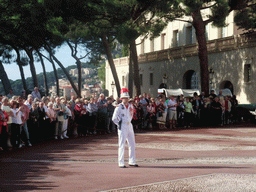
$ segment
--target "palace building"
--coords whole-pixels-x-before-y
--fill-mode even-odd
[[[139,37],[136,41],[139,65],[139,69],[141,85],[141,91],[148,93],[155,97],[157,96],[157,89],[164,87],[171,89],[183,88],[186,89],[201,89],[200,85],[200,70],[198,54],[198,46],[195,34],[195,30],[189,23],[180,21],[169,22],[167,27],[162,32],[160,36],[152,40],[148,38],[143,41],[143,37]],[[256,68],[256,34],[243,34],[234,23],[234,13],[232,12],[226,19],[228,26],[221,28],[217,28],[209,24],[206,27],[206,33],[208,53],[208,61],[210,82],[210,89],[218,90],[220,89],[229,88],[234,95],[236,95],[239,102],[244,104],[251,103],[256,103],[256,81],[254,76]],[[115,65],[120,83],[121,87],[128,87],[129,65],[129,57],[122,57],[114,60]],[[112,96],[117,97],[113,76],[110,68],[108,62],[106,62],[106,88]]]

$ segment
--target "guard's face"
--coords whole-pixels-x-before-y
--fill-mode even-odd
[[[128,103],[128,100],[130,99],[126,98],[122,98],[123,103]]]

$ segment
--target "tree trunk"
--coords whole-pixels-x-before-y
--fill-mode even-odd
[[[54,61],[53,60],[51,57],[52,56],[49,56],[50,58],[47,57],[41,53],[39,53],[40,55],[49,61],[52,65],[54,73],[56,84],[57,92],[57,96],[59,96],[59,85],[58,76]]]
[[[76,61],[76,63],[78,71],[78,87],[79,97],[81,97],[82,80],[81,69],[81,63],[80,59],[76,56],[77,52],[78,51],[74,50],[72,46],[68,40],[66,41],[71,50],[72,54],[71,55]]]
[[[130,44],[130,47],[131,55],[133,63],[134,77],[135,94],[137,96],[141,95],[141,90],[140,81],[139,70],[138,59],[136,47],[136,43],[134,39]]]
[[[196,11],[191,14],[193,19],[193,25],[196,31],[196,36],[198,43],[198,48],[199,46],[198,52],[200,63],[200,67],[201,85],[201,91],[205,92],[206,95],[210,94],[209,93],[209,80],[208,61],[208,54],[206,41],[205,30],[205,25],[202,18],[200,11],[199,9],[198,11]]]
[[[25,93],[28,94],[28,90],[27,87],[24,73],[23,66],[22,61],[21,63],[20,53],[18,49],[19,48],[17,48],[13,46],[13,47],[17,54],[17,58],[16,61],[19,68],[22,81],[23,85],[23,89],[27,92]]]
[[[80,98],[81,96],[81,91],[82,83],[81,68],[81,61],[80,60],[77,56],[73,56],[76,60],[77,67],[78,71],[78,94]]]
[[[50,63],[51,61],[54,72],[56,83],[57,92],[57,96],[59,96],[60,93],[59,88],[59,84],[57,71],[53,60],[52,59],[51,57],[50,59]]]
[[[18,65],[20,72],[23,85],[23,87],[26,92],[27,94],[28,92],[28,91],[25,78],[23,67],[21,64],[18,64]]]
[[[5,70],[4,69],[2,62],[1,60],[0,63],[0,78],[2,82],[6,95],[8,94],[10,89],[12,89],[11,86],[10,82]]]
[[[46,73],[45,66],[43,59],[39,51],[37,50],[36,50],[40,59],[43,70],[43,74],[45,87],[45,95],[48,96],[49,95],[49,91],[48,86]]]
[[[38,87],[39,89],[38,82],[36,72],[34,64],[33,52],[32,54],[33,50],[29,50],[27,47],[25,50],[30,60],[29,63],[30,65],[30,69],[33,81],[34,87]]]
[[[62,64],[52,53],[51,49],[47,47],[45,47],[47,51],[48,51],[50,55],[53,59],[61,68],[65,74],[70,83],[72,87],[76,93],[78,97],[81,97],[79,94],[78,90],[74,83],[69,74],[65,68]]]
[[[131,52],[129,49],[129,77],[128,86],[130,97],[133,97],[133,66]]]
[[[110,46],[108,42],[106,34],[102,34],[101,38],[102,38],[104,48],[105,48],[106,53],[108,60],[113,76],[115,83],[118,96],[119,97],[120,97],[120,93],[121,89],[119,81],[116,70],[113,59]]]

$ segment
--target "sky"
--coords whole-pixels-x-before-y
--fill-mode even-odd
[[[57,49],[55,56],[57,57],[57,59],[61,61],[65,68],[66,67],[71,65],[75,65],[75,59],[71,56],[71,52],[70,48],[66,45],[64,45]],[[3,64],[4,67],[8,77],[10,78],[8,79],[14,80],[21,79],[19,68],[16,63],[13,63],[9,64]],[[46,72],[50,72],[53,71],[52,64],[45,59],[44,60],[45,65],[46,69]],[[43,72],[42,66],[40,62],[35,62],[35,67],[37,75],[38,74]],[[24,67],[23,67],[25,76],[26,77],[24,78],[31,77],[31,74],[29,65]],[[80,56],[85,54],[85,51],[83,54],[81,51],[76,55]],[[60,68],[59,67],[56,63],[56,68]],[[43,53],[43,54],[47,56],[47,53]],[[86,60],[82,60],[83,62]]]

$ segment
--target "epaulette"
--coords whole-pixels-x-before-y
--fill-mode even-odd
[[[122,103],[120,104],[119,104],[115,107],[117,107],[121,106],[122,108],[123,109],[124,109],[124,105]]]

